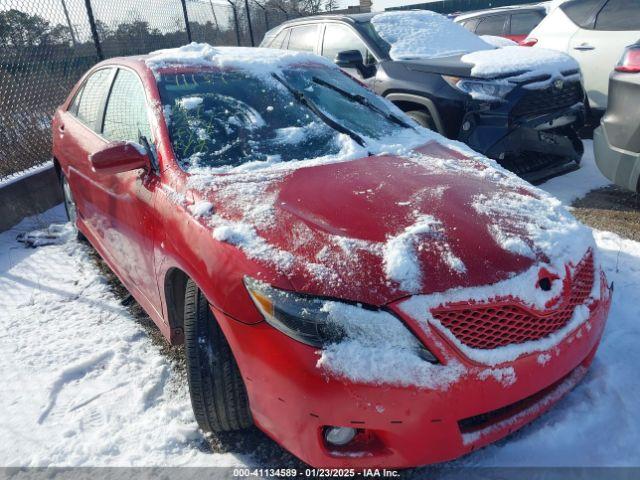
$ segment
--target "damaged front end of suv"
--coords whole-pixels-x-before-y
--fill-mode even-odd
[[[448,76],[442,76],[451,86],[469,94],[471,98],[466,100],[457,138],[476,150],[496,160],[506,168],[534,183],[578,168],[584,151],[582,143],[577,132],[583,126],[585,117],[584,91],[581,84],[579,70],[572,69],[561,72],[556,78],[548,74],[520,81],[499,79],[484,80],[464,79]]]

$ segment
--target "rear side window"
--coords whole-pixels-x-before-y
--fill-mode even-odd
[[[475,32],[476,27],[478,23],[478,19],[471,19],[469,20],[463,21],[461,24],[464,28],[471,32]]]
[[[146,98],[142,84],[137,75],[131,71],[120,69],[117,74],[108,101],[105,113],[103,135],[110,140],[132,141],[139,142],[140,136],[144,136],[151,142],[151,133],[147,117]]]
[[[494,15],[492,16],[486,17],[480,20],[475,33],[478,35],[504,35],[504,27],[506,16],[504,15]]]
[[[530,33],[538,24],[541,21],[542,17],[539,13],[535,12],[528,12],[526,13],[513,14],[511,17],[511,27],[510,31],[512,35],[526,35]]]
[[[286,48],[287,46],[286,40],[289,34],[290,30],[291,29],[286,29],[282,31],[271,41],[271,42],[269,46],[270,48],[274,48],[279,49]]]
[[[565,14],[570,18],[573,23],[583,28],[592,28],[593,24],[593,16],[595,12],[600,6],[602,4],[602,0],[570,0],[560,5],[560,7]]]
[[[306,26],[294,27],[291,31],[290,37],[288,45],[288,49],[293,50],[310,52],[314,52],[318,36],[318,25],[304,25]]]
[[[79,101],[77,109],[77,117],[88,126],[95,130],[97,120],[101,117],[103,104],[108,87],[112,72],[112,69],[101,69],[90,76],[85,83]]]
[[[75,95],[68,109],[69,112],[77,116],[80,99],[82,95],[82,93],[84,89],[84,83],[78,90]]]
[[[598,14],[596,18],[595,25],[596,30],[614,31],[631,30],[640,30],[640,0],[609,0]]]

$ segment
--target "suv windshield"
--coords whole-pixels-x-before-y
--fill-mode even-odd
[[[410,120],[383,100],[336,69],[308,65],[298,68],[292,67],[271,75],[259,75],[249,71],[237,70],[202,72],[183,74],[163,74],[158,84],[174,152],[182,169],[232,167],[255,161],[281,161],[300,160],[338,154],[349,145],[349,138],[364,146],[410,127]]]

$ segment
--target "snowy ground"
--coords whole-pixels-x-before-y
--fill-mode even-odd
[[[0,466],[89,465],[236,465],[279,466],[288,457],[260,433],[250,433],[257,455],[247,455],[247,449],[207,441],[197,429],[191,410],[183,370],[121,301],[88,247],[74,241],[28,249],[16,241],[17,234],[63,220],[62,208],[56,208],[44,215],[27,219],[11,231],[0,234],[0,404]],[[453,463],[462,466],[569,466],[640,465],[640,425],[636,413],[640,389],[640,348],[640,304],[634,299],[640,285],[640,244],[607,232],[595,232],[609,280],[615,281],[614,301],[603,342],[588,376],[576,389],[547,414],[513,436]],[[607,183],[594,166],[592,155],[587,155],[582,169],[541,186],[568,203]]]

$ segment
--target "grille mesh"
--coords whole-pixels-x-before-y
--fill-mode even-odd
[[[571,318],[576,307],[583,304],[591,292],[594,280],[593,253],[589,252],[576,267],[573,276],[565,287],[559,306],[546,312],[538,313],[522,307],[514,299],[508,298],[499,300],[489,305],[457,304],[431,309],[431,314],[463,344],[474,349],[490,349],[542,339],[566,325]]]
[[[552,86],[545,89],[527,91],[517,103],[512,112],[512,116],[519,116],[530,115],[549,112],[562,108],[570,106],[583,100],[583,95],[582,88],[579,82],[566,82],[561,90]]]

